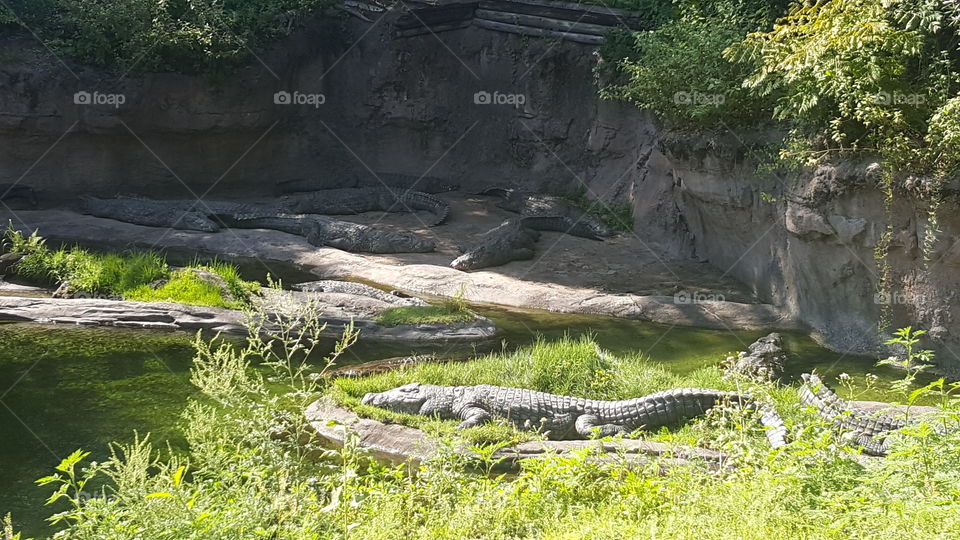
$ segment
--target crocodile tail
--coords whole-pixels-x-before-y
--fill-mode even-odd
[[[398,203],[412,211],[419,210],[423,210],[432,213],[435,217],[429,225],[433,226],[441,224],[447,218],[449,210],[447,203],[437,197],[431,195],[426,193],[415,191],[405,191],[397,194],[397,199]]]
[[[553,231],[587,238],[595,240],[602,241],[602,237],[592,227],[578,219],[574,219],[569,216],[555,215],[550,216],[525,216],[521,218],[523,226],[531,229]]]
[[[504,199],[509,197],[514,191],[514,189],[501,186],[495,186],[484,189],[476,194],[478,195],[482,195],[499,197]]]
[[[841,398],[814,373],[809,373],[801,376],[804,381],[804,387],[813,398],[808,397],[807,399],[813,401],[809,404],[821,409],[826,407],[840,411],[849,410],[849,405]]]
[[[779,414],[774,407],[769,404],[761,402],[755,402],[754,406],[760,417],[760,422],[766,429],[766,436],[772,448],[779,448],[787,444],[787,429],[783,419]]]

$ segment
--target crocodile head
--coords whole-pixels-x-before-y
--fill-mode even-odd
[[[480,254],[475,249],[474,251],[470,251],[458,257],[450,263],[450,267],[456,269],[464,271],[471,270],[477,267],[480,263]]]
[[[384,392],[374,393],[366,393],[361,402],[366,405],[371,405],[399,413],[416,414],[420,412],[427,401],[434,397],[436,386],[423,384],[414,382]]]

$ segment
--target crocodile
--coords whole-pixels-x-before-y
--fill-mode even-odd
[[[304,236],[310,244],[320,247],[327,246],[351,252],[362,252],[388,254],[397,253],[421,253],[434,251],[435,247],[433,240],[409,233],[389,231],[317,215],[285,214],[262,215],[254,213],[250,214],[217,215],[218,220],[227,221],[230,228],[270,229]]]
[[[438,225],[446,219],[449,209],[447,203],[432,195],[423,192],[370,187],[372,188],[349,188],[333,189],[292,194],[281,197],[279,206],[282,210],[292,213],[300,213],[334,215],[355,214],[372,211],[399,212],[415,212],[421,210],[431,212],[435,216],[428,225]]]
[[[487,385],[465,386],[435,386],[414,382],[381,393],[367,393],[362,399],[362,403],[401,413],[433,416],[461,421],[458,428],[467,428],[481,425],[496,417],[508,420],[520,428],[537,430],[553,441],[583,439],[596,435],[603,437],[674,425],[701,415],[719,403],[735,402],[760,414],[760,421],[766,428],[766,437],[773,448],[786,444],[786,428],[782,419],[771,406],[754,401],[746,395],[712,389],[686,388],[667,390],[632,399],[617,401],[604,401],[552,394],[525,389]]]
[[[473,270],[486,267],[502,265],[514,260],[525,260],[532,259],[534,255],[534,246],[540,235],[536,230],[526,227],[527,222],[532,218],[515,218],[506,221],[486,233],[477,245],[467,251],[450,263],[450,267],[460,270]]]
[[[119,197],[111,199],[101,199],[92,197],[80,196],[81,211],[86,214],[92,215],[96,217],[107,218],[134,224],[153,227],[164,227],[182,230],[188,230],[208,232],[216,232],[221,229],[221,225],[211,219],[202,210],[172,204],[168,201],[153,200],[129,197]]]
[[[429,304],[418,298],[404,298],[364,284],[344,281],[326,280],[315,281],[300,283],[292,285],[293,289],[305,292],[315,292],[338,293],[370,297],[392,305],[403,306],[425,306]]]
[[[272,229],[303,236],[314,246],[327,246],[353,252],[387,253],[420,252],[433,251],[435,245],[432,240],[409,233],[393,232],[316,215],[288,214],[272,206],[218,201],[203,202],[184,200],[153,200],[141,198],[121,197],[110,199],[83,197],[81,203],[83,213],[140,225],[209,232],[216,232],[224,228]]]
[[[438,177],[408,175],[395,173],[377,172],[370,177],[360,181],[356,176],[349,175],[335,179],[313,177],[315,178],[294,179],[276,183],[276,190],[277,194],[287,194],[343,188],[353,188],[365,186],[371,186],[375,187],[386,186],[394,189],[407,190],[414,190],[425,193],[433,194],[459,190],[459,185]]]
[[[800,390],[800,399],[803,404],[815,408],[820,416],[833,423],[836,428],[843,433],[849,444],[860,447],[865,454],[876,456],[886,456],[892,445],[891,433],[919,422],[918,420],[883,414],[878,414],[858,409],[841,398],[821,380],[819,376],[813,373],[800,375],[804,382]],[[946,433],[945,426],[932,426],[937,433]]]
[[[479,194],[499,197],[503,200],[496,206],[523,216],[565,218],[554,223],[556,228],[543,230],[553,230],[576,236],[597,240],[607,237],[613,236],[613,232],[597,218],[588,214],[582,209],[560,197],[549,195],[531,193],[515,189],[500,187],[492,187],[480,192]]]
[[[26,185],[4,183],[0,185],[0,201],[4,201],[16,199],[26,200],[31,206],[36,207],[38,202],[34,188]]]

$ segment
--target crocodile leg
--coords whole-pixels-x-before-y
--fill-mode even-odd
[[[466,408],[461,412],[460,416],[463,421],[458,425],[458,429],[462,429],[479,426],[484,424],[491,420],[492,417],[490,413],[481,407],[471,406]]]
[[[598,416],[592,415],[581,415],[576,419],[575,428],[577,432],[581,437],[588,438],[594,434],[596,429],[601,437],[613,436],[618,434],[622,434],[626,433],[626,429],[622,426],[615,424],[600,424]]]

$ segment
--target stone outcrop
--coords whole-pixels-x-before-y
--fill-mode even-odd
[[[727,374],[735,374],[742,375],[760,382],[769,382],[779,380],[783,375],[787,359],[780,334],[776,333],[771,333],[750,345],[747,351],[742,352],[736,357],[728,358]]]

